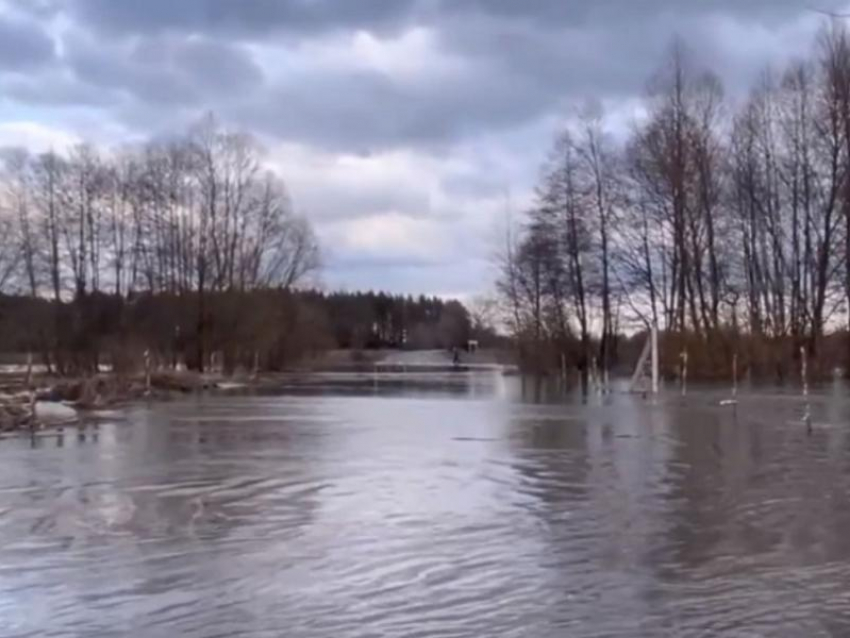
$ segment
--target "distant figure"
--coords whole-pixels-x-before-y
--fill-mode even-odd
[[[460,355],[459,351],[457,347],[454,347],[452,353],[453,351],[453,365],[457,367],[460,363]]]

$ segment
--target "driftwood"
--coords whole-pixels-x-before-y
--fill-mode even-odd
[[[201,374],[184,371],[147,371],[144,377],[125,377],[109,374],[103,374],[81,379],[67,379],[55,380],[52,386],[25,391],[19,383],[0,390],[0,433],[64,425],[81,420],[79,410],[97,409],[120,403],[149,398],[164,399],[178,395],[219,388],[225,390],[244,387],[244,383],[219,383]]]
[[[0,395],[0,431],[11,431],[26,428],[33,428],[37,426],[34,408],[35,403],[33,397],[30,393],[22,393],[13,395]]]
[[[6,432],[27,429],[33,430],[38,428],[59,426],[79,421],[79,415],[76,409],[64,403],[49,401],[37,401],[35,393],[25,393],[0,395],[0,432]]]

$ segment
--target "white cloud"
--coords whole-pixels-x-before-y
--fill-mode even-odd
[[[451,237],[441,223],[432,219],[413,218],[396,213],[390,213],[357,219],[340,221],[324,227],[322,233],[330,242],[338,253],[352,259],[440,263],[450,258]]]
[[[438,186],[440,178],[436,161],[426,156],[409,151],[393,151],[367,156],[331,153],[299,144],[279,144],[269,152],[268,159],[273,168],[286,180],[298,210],[307,214],[318,223],[343,218],[349,218],[393,212],[410,215],[427,215],[431,209],[431,195]]]
[[[80,138],[70,132],[41,123],[30,121],[6,121],[0,123],[0,146],[10,146],[26,148],[34,152],[43,152],[53,150],[60,152],[67,149],[80,142]]]

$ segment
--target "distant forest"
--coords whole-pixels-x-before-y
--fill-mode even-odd
[[[484,346],[500,342],[491,328],[472,317],[462,303],[431,297],[394,296],[381,293],[330,293],[276,289],[208,293],[205,303],[208,312],[203,333],[205,353],[220,353],[225,370],[244,369],[280,370],[331,349],[361,350],[383,348],[444,349],[465,347],[469,339],[476,339]],[[54,373],[90,373],[107,362],[120,371],[138,370],[147,349],[160,365],[184,364],[196,369],[200,367],[197,324],[197,294],[150,293],[146,292],[119,295],[99,292],[78,297],[71,302],[56,302],[40,297],[0,295],[0,353],[33,353],[36,362],[47,364]]]

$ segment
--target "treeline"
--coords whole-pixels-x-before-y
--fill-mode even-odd
[[[499,341],[491,329],[474,320],[460,302],[428,297],[413,298],[375,293],[328,293],[277,288],[260,288],[252,290],[207,291],[205,303],[208,315],[203,336],[205,349],[220,359],[215,362],[226,371],[259,369],[277,371],[330,349],[423,348],[462,348],[472,337],[485,346]],[[37,296],[0,296],[0,351],[4,353],[36,353],[56,372],[89,372],[104,363],[120,372],[139,370],[143,365],[146,350],[157,365],[198,367],[197,292],[178,294],[168,292],[132,291],[125,294],[94,292],[63,303]],[[53,344],[49,351],[42,350],[45,343]]]
[[[6,150],[0,182],[2,197],[0,221],[0,292],[24,294],[32,301],[12,329],[26,331],[31,347],[51,369],[66,373],[96,370],[104,341],[112,338],[114,354],[134,344],[164,349],[166,344],[179,343],[191,366],[203,370],[222,341],[246,339],[245,346],[256,350],[269,336],[260,329],[264,321],[276,319],[283,309],[279,291],[289,291],[318,267],[318,247],[309,223],[294,214],[282,180],[262,167],[260,147],[248,134],[223,129],[210,116],[184,135],[109,152],[83,144],[63,154],[55,152],[34,155],[22,150]],[[239,307],[249,298],[253,306]]]
[[[640,112],[626,141],[614,142],[599,109],[589,108],[556,140],[537,189],[536,201],[519,231],[509,235],[502,259],[499,287],[511,330],[519,340],[526,362],[544,368],[556,367],[561,356],[585,371],[596,361],[601,370],[617,364],[617,333],[658,325],[672,343],[686,343],[705,371],[728,370],[732,352],[747,348],[750,367],[780,374],[789,372],[802,345],[814,358],[823,354],[824,335],[847,326],[850,291],[850,43],[845,27],[835,24],[823,29],[811,58],[797,61],[780,72],[766,69],[743,104],[726,100],[720,80],[710,71],[695,68],[681,43],[676,43],[651,81]]]
[[[323,308],[330,321],[330,329],[335,347],[349,349],[398,348],[421,349],[446,349],[465,346],[470,339],[478,340],[482,346],[493,345],[499,339],[490,325],[471,315],[465,306],[456,300],[445,300],[435,297],[394,296],[383,293],[351,293],[337,292],[328,294],[313,292],[302,294],[305,300]]]
[[[406,297],[375,293],[323,293],[306,289],[319,265],[318,245],[308,222],[294,213],[282,179],[263,168],[261,147],[247,134],[224,129],[210,116],[183,135],[112,151],[81,144],[65,153],[51,152],[35,155],[20,149],[3,150],[0,177],[0,353],[31,353],[51,371],[63,374],[88,374],[107,364],[118,370],[139,369],[147,355],[159,364],[182,365],[201,371],[210,367],[280,370],[305,357],[333,348],[449,348],[464,345],[470,338],[495,339],[493,329],[472,317],[462,303],[430,297]]]

